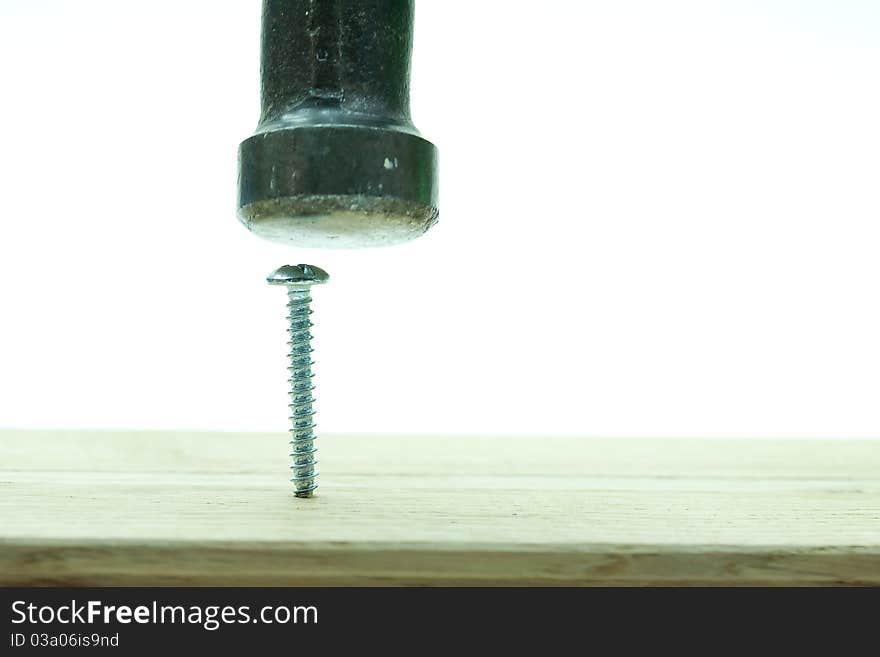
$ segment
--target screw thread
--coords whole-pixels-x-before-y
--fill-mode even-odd
[[[308,289],[288,288],[289,353],[290,363],[289,367],[291,440],[292,478],[296,497],[312,497],[314,490],[318,487],[316,481],[317,476],[314,441],[313,404],[315,400],[312,394],[313,386],[311,334],[310,330],[312,323],[309,318],[312,312],[310,308],[311,298]]]

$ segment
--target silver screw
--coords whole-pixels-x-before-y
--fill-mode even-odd
[[[310,309],[311,298],[310,293],[311,286],[326,283],[330,276],[320,268],[302,264],[281,267],[268,276],[267,280],[270,285],[282,285],[288,288],[289,354],[291,428],[292,481],[295,488],[295,496],[309,499],[317,487],[317,477],[314,441],[313,403],[312,360]]]

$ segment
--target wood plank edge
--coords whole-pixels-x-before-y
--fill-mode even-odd
[[[820,585],[880,585],[880,546],[822,547],[778,546],[756,547],[721,546],[557,545],[490,545],[351,543],[236,542],[57,540],[0,539],[0,586],[382,586],[511,585],[575,586],[648,585],[762,585],[785,586]]]

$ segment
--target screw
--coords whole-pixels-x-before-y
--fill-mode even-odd
[[[326,283],[330,276],[318,267],[300,264],[295,266],[287,265],[278,269],[268,276],[267,280],[270,285],[282,285],[288,288],[289,352],[290,391],[291,429],[292,480],[296,497],[310,498],[317,487],[317,477],[314,441],[314,423],[312,370],[313,366],[310,328],[313,324],[310,320],[311,286]]]

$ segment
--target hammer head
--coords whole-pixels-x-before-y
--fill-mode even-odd
[[[258,133],[243,143],[240,150],[239,218],[250,231],[261,237],[295,246],[308,247],[352,248],[391,245],[419,237],[436,222],[439,214],[437,198],[437,153],[433,145],[417,135],[389,128],[376,129],[351,126],[303,126]]]
[[[252,233],[274,241],[302,247],[354,248],[390,245],[415,239],[436,223],[438,216],[437,149],[414,128],[409,114],[409,79],[413,21],[413,0],[366,0],[354,3],[331,0],[264,0],[262,55],[262,115],[256,133],[239,146],[239,218]]]

